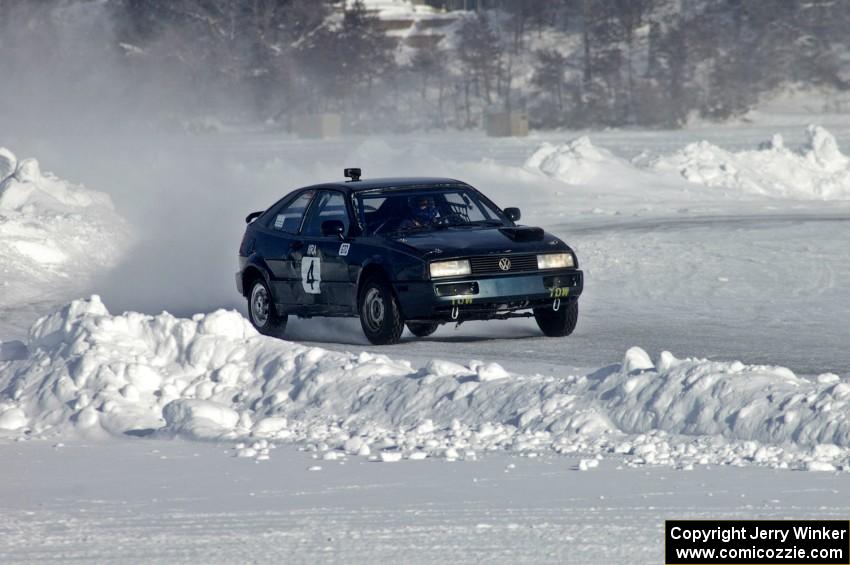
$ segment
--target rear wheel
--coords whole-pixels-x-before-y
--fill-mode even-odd
[[[251,290],[248,300],[249,319],[254,327],[262,334],[279,337],[283,334],[289,316],[279,316],[277,312],[268,287],[262,279],[257,279],[252,282]]]
[[[404,323],[397,300],[388,282],[380,277],[372,277],[366,281],[361,290],[359,297],[359,311],[362,329],[367,338],[372,343],[376,345],[386,345],[398,343],[404,327]]]
[[[421,337],[427,337],[435,332],[439,326],[439,324],[435,322],[408,322],[407,327],[414,336]]]
[[[543,307],[534,309],[534,317],[539,327],[544,334],[549,337],[564,337],[570,335],[574,330],[576,326],[578,317],[578,300],[570,300],[562,303],[557,311],[553,310],[551,306]]]

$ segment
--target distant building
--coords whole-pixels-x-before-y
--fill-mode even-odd
[[[447,11],[455,11],[459,10],[476,11],[481,9],[496,8],[503,4],[505,0],[418,0],[414,0],[414,3],[426,4],[439,9],[443,9]]]

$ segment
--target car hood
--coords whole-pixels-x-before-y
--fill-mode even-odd
[[[538,228],[520,226],[518,227],[490,227],[474,229],[464,228],[452,228],[407,234],[394,238],[396,242],[415,249],[431,259],[444,257],[449,258],[461,256],[485,255],[493,253],[504,254],[542,252],[569,249],[560,239]]]

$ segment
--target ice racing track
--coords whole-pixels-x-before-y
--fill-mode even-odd
[[[519,166],[539,139],[501,143],[476,137],[467,144],[439,136],[416,150],[378,142],[212,141],[198,153],[233,157],[239,167],[215,167],[213,179],[184,161],[158,174],[249,187],[237,195],[211,192],[193,216],[232,218],[233,229],[223,227],[190,249],[204,259],[181,269],[171,237],[155,238],[110,275],[115,279],[168,266],[168,277],[122,295],[104,291],[105,305],[82,301],[31,336],[30,360],[22,345],[32,321],[103,289],[95,279],[73,288],[75,260],[37,271],[49,284],[33,283],[11,253],[0,257],[11,271],[0,308],[0,420],[0,461],[10,462],[0,484],[0,561],[218,562],[269,561],[288,555],[296,562],[432,562],[437,558],[463,562],[658,563],[664,518],[847,518],[846,472],[850,465],[850,373],[849,201],[768,197],[690,183],[607,156],[600,164],[573,154],[583,181],[552,180]],[[241,315],[216,308],[246,309],[233,290],[230,274],[244,214],[281,194],[275,180],[291,174],[293,187],[313,181],[317,170],[338,173],[340,161],[387,175],[403,160],[416,175],[441,171],[481,187],[501,206],[521,205],[523,216],[573,243],[587,277],[579,327],[569,339],[544,339],[532,321],[483,322],[443,327],[426,339],[404,335],[400,344],[384,348],[367,345],[356,320],[290,320],[285,341],[255,336]],[[654,141],[666,151],[694,133],[598,133],[630,155]],[[155,217],[184,203],[165,180],[138,214]],[[39,226],[39,216],[0,223],[0,237],[19,237],[18,225]],[[697,135],[755,147],[755,141],[719,128]],[[61,239],[68,232],[45,221],[33,237]],[[130,208],[118,193],[114,208],[123,214]],[[86,184],[99,189],[109,177],[93,177]],[[191,291],[198,280],[207,286],[202,294]],[[48,279],[65,268],[71,277]],[[151,291],[134,303],[136,290]],[[285,154],[284,166],[270,161]]]
[[[405,333],[402,343],[391,349],[372,347],[358,336],[356,323],[330,321],[335,330],[326,339],[327,329],[310,320],[291,323],[291,338],[336,350],[364,349],[424,361],[436,356],[462,361],[472,358],[496,361],[512,371],[551,373],[560,369],[596,367],[617,358],[634,344],[652,352],[668,350],[711,359],[740,359],[750,363],[783,365],[799,373],[843,372],[850,364],[848,309],[834,308],[834,304],[850,304],[850,289],[839,281],[850,280],[850,265],[845,257],[846,234],[850,232],[850,214],[803,209],[797,212],[751,213],[621,220],[555,225],[550,227],[573,238],[581,252],[590,256],[583,263],[589,270],[579,329],[567,339],[545,339],[532,323],[467,323],[458,328],[449,324],[424,340]],[[614,247],[620,258],[643,252],[643,264],[609,261],[605,256]]]

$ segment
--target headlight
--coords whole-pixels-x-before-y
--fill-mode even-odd
[[[430,274],[432,278],[455,276],[462,276],[469,275],[471,272],[470,264],[468,260],[451,260],[449,261],[440,261],[430,263]]]
[[[545,269],[568,268],[574,267],[573,255],[569,253],[552,253],[550,254],[545,254],[537,255],[537,259],[538,269]]]

